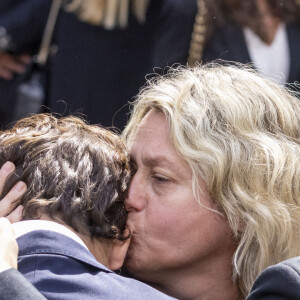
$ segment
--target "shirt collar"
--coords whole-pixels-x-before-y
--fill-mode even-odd
[[[23,221],[12,224],[15,232],[15,237],[17,238],[29,232],[37,230],[42,230],[53,231],[64,235],[72,239],[83,246],[87,249],[88,249],[84,242],[73,232],[65,226],[58,223],[52,221],[40,220],[25,220],[27,221]]]

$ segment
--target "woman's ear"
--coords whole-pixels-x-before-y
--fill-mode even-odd
[[[129,238],[124,241],[114,240],[112,243],[111,249],[108,260],[108,268],[114,271],[120,269],[122,266],[124,262],[125,257],[130,243],[130,238]]]

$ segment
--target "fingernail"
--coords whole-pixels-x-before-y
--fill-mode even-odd
[[[10,173],[14,171],[15,170],[15,166],[12,162],[8,161],[2,166],[1,170],[5,172],[6,173]]]
[[[21,192],[25,190],[26,188],[26,184],[23,182],[22,181],[18,182],[14,187],[14,189],[15,189],[19,192]]]

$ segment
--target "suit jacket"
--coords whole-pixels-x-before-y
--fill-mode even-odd
[[[127,101],[132,101],[145,81],[146,74],[153,73],[153,67],[163,68],[174,63],[186,63],[195,14],[197,10],[196,0],[151,0],[146,17],[146,22],[141,24],[131,15],[127,28],[123,29],[116,28],[112,30],[107,30],[100,26],[94,26],[78,20],[77,16],[62,9],[58,17],[54,40],[58,50],[50,61],[47,95],[47,106],[54,112],[65,114],[80,112],[86,115],[89,122],[94,123],[100,123],[105,126],[109,126],[113,124],[121,129],[126,124],[129,107]],[[24,52],[24,47],[40,40],[49,8],[50,0],[23,0],[24,3],[20,5],[8,15],[0,17],[0,26],[4,26],[11,35],[19,50]]]
[[[39,45],[39,40],[35,39],[35,36],[41,36],[43,31],[50,5],[51,4],[44,1],[36,0],[0,0],[0,26],[4,27],[12,38],[14,47],[14,53],[28,53],[32,54],[36,53]],[[12,96],[17,83],[15,75],[13,80],[8,81],[0,78],[0,130],[12,121],[12,116],[15,102]],[[14,38],[17,34],[18,38]]]
[[[247,300],[293,300],[300,299],[300,257],[296,257],[285,261],[275,265],[269,267],[262,272],[255,281]]]
[[[35,289],[16,269],[10,269],[0,273],[0,300],[29,300],[27,299],[34,300],[46,300],[46,298]]]
[[[203,61],[206,62],[218,59],[243,63],[251,63],[250,56],[247,47],[243,31],[240,27],[234,24],[227,24],[215,31],[205,47],[203,55]],[[290,51],[290,73],[287,82],[292,83],[296,81],[300,82],[300,23],[291,23],[286,25],[287,32]]]
[[[82,22],[73,14],[62,11],[58,19],[57,34],[54,39],[58,47],[58,51],[51,61],[49,76],[48,106],[54,111],[62,114],[79,111],[87,115],[87,119],[92,123],[100,123],[105,126],[115,126],[122,130],[127,121],[129,109],[128,102],[133,100],[139,90],[146,82],[145,77],[148,73],[153,73],[153,67],[164,67],[171,62],[178,62],[178,58],[182,52],[187,53],[181,46],[189,43],[189,36],[180,37],[186,27],[192,28],[194,19],[186,18],[187,13],[181,13],[181,18],[179,26],[175,22],[169,25],[169,18],[164,18],[170,14],[175,14],[179,11],[183,12],[187,2],[194,4],[195,0],[151,0],[148,9],[145,23],[141,24],[131,15],[129,19],[128,28],[107,30],[99,26],[93,26]],[[170,42],[164,39],[171,32],[177,34],[176,39]]]
[[[161,300],[174,299],[136,280],[120,276],[110,270],[97,261],[91,253],[84,247],[72,239],[59,233],[45,230],[35,230],[20,236],[17,240],[19,247],[19,255],[18,266],[19,270],[27,279],[31,283],[48,299],[58,299],[67,300],[82,299],[86,300],[97,299],[128,299],[132,300],[137,299]]]

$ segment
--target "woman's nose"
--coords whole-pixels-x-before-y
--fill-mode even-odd
[[[146,193],[144,181],[142,177],[137,172],[133,177],[130,185],[127,198],[125,200],[125,206],[127,211],[142,211],[145,206],[145,201]]]

